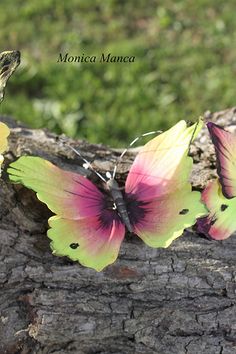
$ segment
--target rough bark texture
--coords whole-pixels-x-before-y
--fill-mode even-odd
[[[36,199],[34,193],[19,185],[13,186],[7,180],[7,175],[3,173],[0,188],[0,285],[0,353],[14,354],[18,353],[57,354],[77,353],[82,354],[188,354],[236,354],[235,260],[236,256],[236,236],[222,242],[211,241],[199,235],[192,229],[187,231],[167,249],[152,249],[148,247],[136,237],[127,237],[122,246],[117,262],[100,273],[84,267],[65,258],[54,257],[51,253],[46,235],[48,217],[50,213],[46,207]],[[67,148],[59,144],[56,136],[41,130],[35,131],[18,126],[13,122],[8,120],[13,128],[10,140],[10,150],[6,155],[5,166],[21,154],[39,155],[50,160],[63,168],[78,171],[81,161]],[[192,179],[195,188],[202,189],[208,180],[215,176],[214,153],[205,128],[192,148],[195,163]],[[118,153],[103,146],[91,145],[85,142],[66,139],[71,144],[78,147],[85,157],[94,162],[94,167],[101,172],[111,169]],[[233,109],[207,116],[213,120],[236,131],[236,110]],[[127,155],[119,170],[118,181],[124,180],[135,153],[134,151]]]

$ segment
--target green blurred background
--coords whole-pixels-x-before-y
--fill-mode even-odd
[[[6,98],[1,107],[1,114],[9,114],[33,127],[46,127],[57,133],[63,132],[69,136],[87,139],[91,142],[108,144],[114,146],[124,146],[139,134],[156,129],[166,129],[182,118],[193,120],[207,110],[216,111],[235,105],[236,84],[235,80],[236,66],[236,27],[235,23],[236,5],[235,0],[222,1],[218,0],[167,0],[163,1],[151,0],[112,0],[108,1],[88,0],[59,1],[55,0],[28,1],[18,0],[1,0],[0,22],[1,26],[0,36],[1,50],[18,49],[22,52],[22,63],[8,85]],[[87,64],[56,63],[60,52],[72,55],[88,54],[100,56],[102,52],[117,55],[136,55],[135,63],[105,63]]]

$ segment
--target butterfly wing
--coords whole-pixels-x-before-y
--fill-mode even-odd
[[[231,133],[226,131],[222,128],[211,122],[210,121],[207,125],[213,143],[215,148],[217,163],[217,170],[220,182],[222,186],[222,192],[226,198],[231,198],[236,196],[236,136]]]
[[[117,258],[119,252],[120,246],[125,234],[125,228],[118,218],[116,213],[105,211],[99,216],[95,217],[90,217],[78,220],[72,220],[66,219],[56,216],[49,219],[50,228],[48,232],[48,237],[52,240],[51,245],[54,254],[60,256],[66,256],[75,261],[79,260],[80,263],[85,266],[90,267],[100,272],[105,267],[114,262]]]
[[[156,137],[145,145],[136,157],[128,175],[125,186],[126,193],[137,194],[140,199],[147,200],[169,194],[178,189],[189,180],[189,175],[192,165],[192,159],[188,155],[190,142],[202,127],[202,120],[188,128],[187,129],[186,122],[182,120],[170,129]]]
[[[209,210],[209,215],[198,220],[197,224],[199,232],[200,232],[214,239],[218,240],[222,240],[228,238],[236,229],[236,220],[235,216],[236,210],[236,198],[229,199],[225,198],[222,191],[222,187],[218,179],[210,182],[203,192],[202,195],[202,199],[205,204]]]
[[[6,151],[8,145],[7,142],[7,137],[9,136],[10,132],[9,128],[4,124],[5,123],[0,122],[0,169],[1,171],[1,167],[3,160],[2,152]]]
[[[136,234],[147,244],[152,247],[166,247],[175,239],[182,234],[184,228],[188,227],[194,224],[197,217],[206,214],[206,210],[201,200],[201,196],[199,192],[192,192],[191,186],[189,182],[189,177],[192,165],[192,159],[188,156],[189,146],[193,138],[199,130],[201,126],[194,125],[188,128],[185,122],[181,121],[168,131],[160,135],[146,144],[136,158],[128,176],[126,186],[126,195],[128,208],[132,225]]]
[[[51,245],[54,254],[69,257],[73,260],[77,260],[82,264],[95,269],[99,271],[116,260],[125,232],[125,229],[116,212],[108,207],[105,197],[93,183],[86,178],[78,174],[61,170],[50,162],[38,157],[25,156],[20,158],[15,162],[11,164],[8,170],[10,180],[17,183],[21,183],[27,187],[35,191],[39,200],[47,204],[49,208],[57,215],[48,220],[51,228],[48,232],[48,236],[52,241]]]
[[[86,178],[78,174],[70,172],[64,171],[54,165],[48,161],[38,157],[26,156],[22,156],[17,161],[12,163],[8,169],[10,180],[14,182],[21,183],[27,187],[35,191],[39,200],[47,204],[50,210],[56,214],[71,219],[77,219],[90,216],[99,215],[101,208],[104,204],[104,196],[93,183]]]

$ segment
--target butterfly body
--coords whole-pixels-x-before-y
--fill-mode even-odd
[[[117,182],[114,178],[112,178],[107,181],[106,185],[108,190],[109,191],[113,201],[114,205],[114,209],[116,209],[121,219],[121,220],[127,228],[129,232],[130,232],[134,231],[129,218],[129,213],[127,209],[126,202],[124,198],[120,188]]]

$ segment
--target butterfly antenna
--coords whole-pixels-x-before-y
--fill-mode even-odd
[[[194,139],[195,134],[197,129],[200,122],[200,118],[199,118],[196,125],[195,126],[192,136],[189,143],[189,148],[188,149],[190,153],[190,147]]]
[[[80,152],[71,146],[67,144],[65,144],[65,145],[78,155],[85,163],[86,165],[85,169],[90,168],[102,181],[106,183],[107,182],[105,178],[98,172],[92,167],[91,163],[82,156]]]
[[[117,167],[118,165],[121,161],[123,157],[130,148],[140,139],[147,136],[155,134],[160,134],[164,132],[159,130],[157,131],[153,131],[146,133],[143,134],[135,138],[129,145],[121,154],[117,159],[116,162],[113,172],[112,177],[114,180],[117,171]]]

